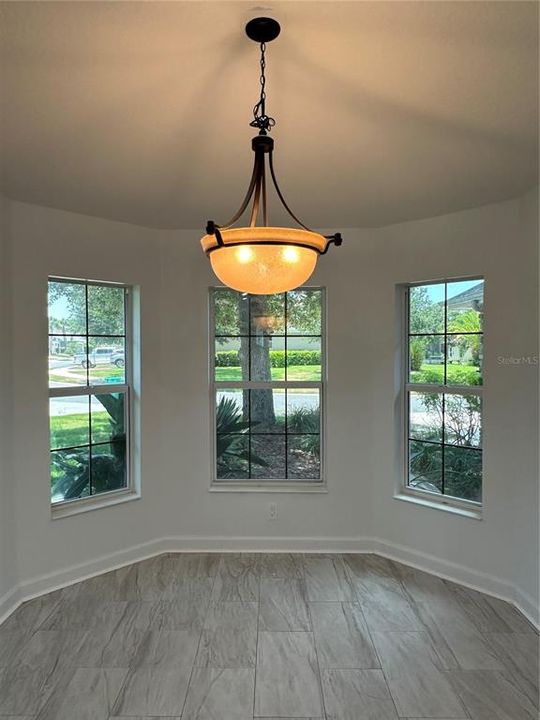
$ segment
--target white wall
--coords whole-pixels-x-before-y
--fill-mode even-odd
[[[5,602],[10,602],[6,595],[15,588],[17,580],[15,541],[13,477],[11,470],[11,432],[12,398],[11,315],[10,204],[4,196],[0,195],[0,617],[2,613],[3,597]]]
[[[378,537],[517,583],[522,593],[537,604],[538,532],[538,431],[537,414],[538,392],[538,366],[525,364],[502,364],[498,358],[538,355],[538,237],[534,227],[534,201],[535,193],[521,201],[513,201],[428,220],[397,225],[380,230],[374,236],[361,282],[367,284],[376,312],[366,316],[366,335],[376,338],[372,352],[374,360],[368,390],[370,415],[373,419],[373,454],[377,459],[373,485],[374,500],[373,513],[378,525],[373,531]],[[395,313],[392,291],[395,283],[465,275],[485,275],[485,336],[484,359],[485,386],[483,436],[484,450],[484,516],[481,522],[409,504],[392,499],[391,487],[395,473],[395,461],[387,445],[393,430],[392,350],[395,340],[392,321]]]
[[[312,282],[328,286],[329,370],[327,420],[328,494],[296,494],[210,493],[207,288],[215,282],[198,245],[198,231],[155,231],[17,203],[12,204],[14,282],[13,295],[16,489],[18,564],[22,582],[159,538],[189,538],[190,545],[235,546],[254,547],[338,547],[359,538],[379,538],[395,548],[404,547],[460,565],[519,586],[524,594],[535,597],[538,542],[537,489],[536,367],[499,365],[496,357],[537,353],[537,240],[532,199],[528,198],[423,221],[374,230],[346,230],[344,247],[325,256]],[[141,285],[143,360],[142,458],[143,500],[52,522],[48,502],[46,335],[46,278],[50,274],[124,281]],[[402,282],[475,274],[486,276],[485,514],[482,522],[408,504],[392,498],[397,476],[394,453],[395,415],[395,284]],[[278,521],[266,520],[266,506],[270,499],[278,503]]]
[[[161,313],[159,247],[155,231],[34,206],[12,203],[13,270],[13,340],[15,408],[13,416],[17,517],[18,568],[21,582],[68,566],[85,562],[155,538],[163,532],[158,520],[161,506],[167,502],[167,480],[161,472],[160,424],[160,351],[159,318]],[[145,479],[145,491],[141,500],[52,521],[50,513],[48,467],[47,296],[47,279],[50,274],[81,278],[121,281],[139,286],[142,300],[141,331],[144,338],[142,353],[142,473]]]
[[[534,458],[531,451],[534,447],[538,451],[539,430],[538,425],[538,403],[533,400],[538,397],[538,367],[526,365],[513,365],[509,371],[513,378],[521,413],[520,432],[516,434],[515,427],[510,427],[509,435],[517,440],[512,450],[514,461],[511,477],[516,485],[516,491],[513,495],[514,505],[514,530],[512,544],[514,554],[511,562],[514,572],[513,579],[522,594],[538,602],[539,582],[539,482],[538,453]],[[532,309],[539,307],[538,286],[538,223],[539,213],[537,192],[531,192],[520,201],[519,218],[525,243],[533,250],[530,263],[518,270],[522,273],[523,293],[518,299],[522,304],[518,315],[526,320],[518,325],[514,355],[538,354],[538,336],[534,345],[534,325],[538,330],[538,315]],[[531,312],[523,312],[523,308],[531,308]]]

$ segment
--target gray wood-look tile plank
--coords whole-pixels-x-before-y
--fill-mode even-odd
[[[189,581],[211,579],[210,576],[191,571],[187,575],[181,572],[180,566],[183,561],[175,556],[165,554],[158,557],[146,560],[126,568],[122,568],[117,571],[120,594],[124,599],[153,601],[164,599],[175,599],[178,595],[179,590],[184,588]]]
[[[411,631],[419,631],[424,629],[423,624],[418,615],[415,608],[402,596],[394,593],[381,593],[374,599],[361,600],[360,604],[370,631],[404,632]]]
[[[74,716],[79,720],[106,720],[109,714],[127,674],[127,670],[115,668],[107,669],[80,668],[75,670],[67,686],[60,691],[54,692],[38,715],[36,720],[73,720]]]
[[[442,579],[434,575],[400,563],[392,562],[395,577],[399,579],[407,597],[413,602],[428,603],[435,603],[452,597],[452,591],[446,582]]]
[[[126,668],[130,666],[140,643],[144,637],[154,612],[154,604],[149,602],[130,602],[126,604],[124,613],[119,618],[115,627],[106,627],[85,631],[85,638],[79,649],[74,664],[81,667],[108,668]]]
[[[460,718],[466,715],[464,708],[446,676],[441,670],[440,660],[426,632],[376,632],[372,635],[389,688],[397,708],[399,716],[424,717],[451,717]]]
[[[16,655],[20,652],[22,647],[29,640],[29,635],[21,631],[15,630],[5,630],[0,627],[0,668],[8,666],[15,662]]]
[[[56,591],[23,603],[18,607],[10,617],[5,620],[1,627],[2,631],[17,631],[27,633],[39,628],[43,622],[47,619],[58,605],[61,599],[61,591]]]
[[[344,670],[332,669],[324,669],[322,673],[322,684],[327,720],[394,720],[398,719],[393,701],[382,671],[375,669]]]
[[[302,579],[304,575],[302,556],[290,553],[269,553],[261,555],[259,563],[259,572],[261,577],[296,579]]]
[[[178,630],[174,631],[164,630],[147,631],[139,646],[132,662],[132,667],[153,666],[163,668],[192,667],[199,644],[200,630]]]
[[[309,604],[320,668],[331,668],[352,669],[367,668],[380,668],[380,664],[359,604],[345,603],[320,602]]]
[[[178,716],[173,717],[169,716],[165,717],[166,716],[142,716],[116,716],[113,718],[113,716],[109,716],[109,720],[181,720],[182,719]]]
[[[304,632],[271,632],[261,631],[259,635],[257,661],[255,697],[255,716],[307,717],[323,715],[323,709],[318,668],[312,634]]]
[[[175,578],[171,568],[167,563],[167,555],[161,555],[115,570],[119,595],[123,600],[154,601],[164,598],[169,598],[174,594]]]
[[[253,703],[255,671],[251,669],[233,669],[195,668],[192,675],[181,720],[253,720]]]
[[[213,598],[215,602],[235,601],[258,602],[259,598],[259,585],[258,562],[256,556],[237,554],[223,554],[215,580]]]
[[[467,587],[451,584],[452,589],[457,599],[476,627],[481,632],[487,632],[502,633],[507,632],[530,633],[536,633],[535,629],[521,613],[511,604],[497,598],[492,597]]]
[[[447,612],[448,603],[437,604],[432,602],[428,604],[416,603],[416,609],[441,659],[445,669],[484,669],[501,670],[503,665],[497,654],[467,616],[461,613]]]
[[[62,666],[54,666],[35,669],[4,668],[0,672],[0,715],[36,715],[46,703],[53,692],[61,692],[67,685],[75,669]]]
[[[201,629],[211,600],[213,583],[213,578],[200,577],[202,578],[187,578],[177,585],[174,598],[168,597],[157,602],[154,611],[150,624],[153,629],[167,629],[171,630],[194,629]]]
[[[344,565],[350,578],[357,596],[362,601],[378,600],[381,595],[396,595],[405,600],[405,594],[402,584],[396,574],[393,564],[387,559],[371,554],[346,554],[342,556]]]
[[[254,602],[219,602],[211,605],[206,618],[195,663],[196,667],[219,668],[249,668],[254,667],[256,662],[257,624],[258,604]]]
[[[113,630],[123,618],[128,608],[128,603],[124,601],[103,601],[93,596],[87,597],[80,597],[75,600],[62,600],[43,624],[39,628],[43,630],[81,630],[108,629]]]
[[[79,630],[73,631],[69,630],[59,631],[37,630],[21,648],[14,663],[9,669],[23,674],[39,670],[48,671],[60,667],[75,667],[87,634]]]
[[[307,605],[305,584],[303,580],[284,578],[262,577],[260,584],[260,596],[259,629],[271,631],[311,631],[311,624]]]
[[[355,599],[355,594],[349,578],[345,572],[340,557],[335,564],[331,557],[322,557],[305,555],[304,560],[304,568],[306,584],[307,597],[309,601],[351,601]]]
[[[169,668],[165,669],[154,666],[143,666],[130,671],[121,690],[111,713],[113,717],[118,715],[165,716],[181,716],[191,672],[191,668]]]
[[[68,586],[61,591],[61,595],[63,600],[73,601],[78,599],[94,597],[104,601],[118,601],[127,599],[122,594],[117,571],[111,571]]]
[[[447,674],[454,688],[459,695],[473,720],[538,720],[538,712],[533,703],[500,673],[496,671],[482,670],[465,670],[461,671],[451,671]]]
[[[2,720],[34,720],[36,716],[32,716],[24,715],[26,716],[16,715],[3,716],[5,715],[1,716]]]
[[[217,573],[222,555],[219,553],[170,553],[167,562],[176,576],[182,578],[198,578],[207,577],[214,578]]]
[[[536,634],[528,633],[524,634],[518,633],[506,633],[502,634],[485,634],[484,637],[499,657],[504,667],[503,674],[526,695],[535,706],[539,707],[539,639]]]

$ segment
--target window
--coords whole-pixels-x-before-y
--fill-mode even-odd
[[[287,483],[318,483],[322,482],[321,461],[321,419],[325,373],[324,326],[324,294],[322,289],[308,288],[275,295],[246,295],[224,288],[213,288],[211,292],[211,323],[212,345],[211,357],[214,452],[214,480],[221,483],[254,481],[258,484]]]
[[[129,432],[130,426],[130,380],[131,366],[127,336],[129,309],[129,289],[121,285],[54,278],[48,282],[50,473],[52,505],[75,501],[86,501],[101,494],[125,492],[130,486],[129,458],[130,454]]]
[[[406,355],[404,388],[406,428],[405,447],[406,477],[405,492],[429,496],[449,504],[480,504],[482,499],[482,383],[484,280],[473,279],[424,284],[406,287]]]

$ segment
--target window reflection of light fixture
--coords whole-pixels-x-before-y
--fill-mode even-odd
[[[224,284],[238,291],[254,294],[272,294],[293,289],[306,282],[314,271],[319,256],[327,252],[330,244],[342,245],[341,233],[325,236],[311,230],[297,219],[288,206],[277,183],[273,165],[273,155],[274,141],[267,134],[275,124],[274,119],[266,115],[265,71],[266,63],[265,59],[266,43],[275,39],[280,34],[280,25],[273,19],[261,17],[251,20],[246,26],[246,32],[249,38],[260,43],[261,55],[260,98],[253,111],[254,119],[250,125],[259,129],[259,135],[252,139],[252,148],[255,154],[254,168],[247,193],[238,211],[228,223],[221,225],[209,220],[206,229],[207,234],[201,240],[202,247],[210,260],[213,271]],[[267,164],[276,193],[286,211],[299,226],[295,228],[267,226],[266,168]],[[253,196],[253,201],[249,227],[233,228],[247,208]],[[263,225],[257,226],[260,207],[262,211]]]
[[[259,332],[263,334],[272,334],[275,330],[279,322],[277,317],[273,315],[254,315],[252,318],[252,323],[256,332]]]

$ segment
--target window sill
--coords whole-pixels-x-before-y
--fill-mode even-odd
[[[434,509],[461,516],[478,520],[482,520],[482,509],[469,509],[462,506],[454,505],[449,501],[437,501],[405,493],[398,493],[394,495],[394,499]]]
[[[212,483],[209,488],[209,492],[222,493],[296,493],[319,494],[327,494],[328,490],[325,484],[318,482],[318,483],[274,484],[263,483],[257,484],[252,483],[248,484],[242,483],[223,483]]]
[[[118,492],[108,493],[92,498],[85,498],[80,500],[76,500],[60,504],[51,507],[51,519],[54,520],[79,514],[140,499],[140,493],[130,489]]]

